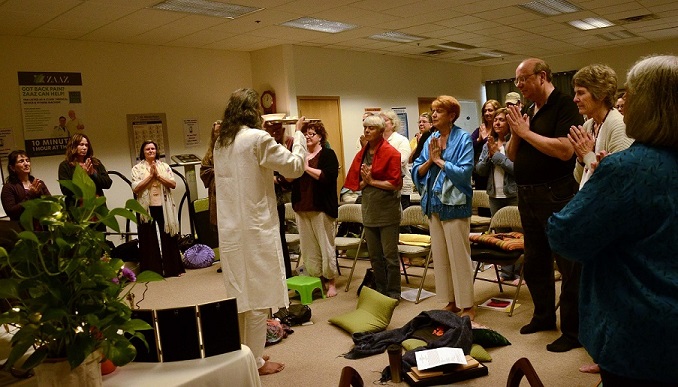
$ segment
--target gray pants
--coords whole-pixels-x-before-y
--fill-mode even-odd
[[[376,290],[385,295],[396,299],[400,298],[401,291],[400,268],[400,263],[398,251],[398,246],[399,224],[379,227],[364,227],[366,240],[372,268],[374,272],[376,285]]]

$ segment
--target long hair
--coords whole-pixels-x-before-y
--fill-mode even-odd
[[[66,152],[65,159],[68,163],[72,165],[76,165],[77,161],[77,148],[83,138],[87,140],[88,144],[88,149],[84,159],[90,158],[93,165],[98,165],[99,161],[93,156],[94,154],[92,143],[86,134],[77,133],[72,135],[68,142],[66,146]]]
[[[6,183],[19,183],[20,181],[17,174],[15,169],[15,165],[19,156],[24,156],[28,157],[27,153],[23,150],[16,150],[11,152],[8,156],[8,164],[7,166],[8,176],[6,179]],[[29,181],[32,181],[33,179],[31,175],[29,175]]]
[[[627,91],[624,109],[624,120],[626,124],[626,134],[637,142],[657,147],[667,147],[675,150],[678,149],[678,92],[678,56],[668,55],[645,57],[639,61],[628,71],[626,86]]]
[[[145,161],[145,156],[144,151],[145,147],[149,144],[153,144],[156,148],[156,151],[155,160],[159,160],[159,151],[158,146],[156,142],[152,140],[146,140],[141,144],[139,154],[139,158],[141,161]]]
[[[262,121],[260,114],[260,110],[259,95],[254,89],[242,88],[233,92],[226,107],[222,124],[218,143],[220,147],[225,147],[231,144],[240,130],[241,126],[248,126],[246,127],[261,129]]]

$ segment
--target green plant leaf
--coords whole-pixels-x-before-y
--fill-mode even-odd
[[[35,367],[44,361],[48,354],[47,346],[43,346],[34,351],[25,361],[22,366],[23,369],[31,369]]]
[[[24,338],[26,339],[20,340],[12,340],[13,347],[5,363],[4,368],[9,370],[28,350],[33,344],[33,340],[29,337]]]
[[[125,204],[125,208],[131,211],[136,212],[140,214],[148,217],[150,216],[144,208],[137,200],[133,199],[128,199]]]
[[[87,334],[83,332],[76,335],[73,343],[69,346],[69,350],[67,356],[68,361],[72,369],[73,369],[80,365],[95,349],[96,342],[94,338],[88,333]]]
[[[125,331],[129,331],[129,332],[133,331],[148,330],[153,328],[146,322],[140,319],[132,319],[128,321],[128,322],[124,324],[123,329]]]
[[[78,187],[81,192],[82,193],[80,197],[85,201],[92,199],[96,196],[96,187],[92,179],[88,175],[85,171],[80,165],[76,165],[72,180],[73,184]]]
[[[127,339],[121,338],[120,340],[116,340],[110,345],[106,354],[107,358],[112,361],[115,365],[119,366],[123,366],[133,361],[137,354],[136,349]]]
[[[163,276],[153,271],[147,270],[142,272],[136,276],[137,280],[136,282],[141,283],[145,282],[164,281],[165,279]]]
[[[19,239],[31,241],[39,245],[39,241],[35,233],[31,231],[23,231],[18,234]]]
[[[73,193],[75,197],[82,198],[83,194],[82,190],[75,184],[74,184],[72,180],[58,180],[59,184]]]
[[[0,279],[0,298],[5,299],[18,299],[19,297],[18,286],[19,288],[19,281],[10,277],[9,279]]]

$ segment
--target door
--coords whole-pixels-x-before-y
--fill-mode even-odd
[[[418,115],[419,115],[425,112],[431,113],[431,104],[436,98],[423,97],[419,97],[418,100],[418,110],[419,108]]]
[[[298,112],[299,117],[304,116],[307,118],[320,119],[328,133],[327,140],[330,144],[331,148],[336,154],[340,166],[337,187],[339,191],[344,183],[346,171],[344,167],[343,140],[340,115],[340,104],[339,97],[309,97],[302,96],[297,98]]]

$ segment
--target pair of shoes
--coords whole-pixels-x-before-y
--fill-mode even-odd
[[[529,334],[538,332],[540,331],[553,330],[557,329],[555,323],[551,324],[547,324],[536,322],[533,320],[528,324],[522,327],[521,326],[520,333],[523,334]]]
[[[557,352],[557,353],[570,351],[569,350],[582,347],[581,343],[577,339],[572,339],[563,335],[562,335],[552,343],[547,345],[546,349],[551,352]]]

